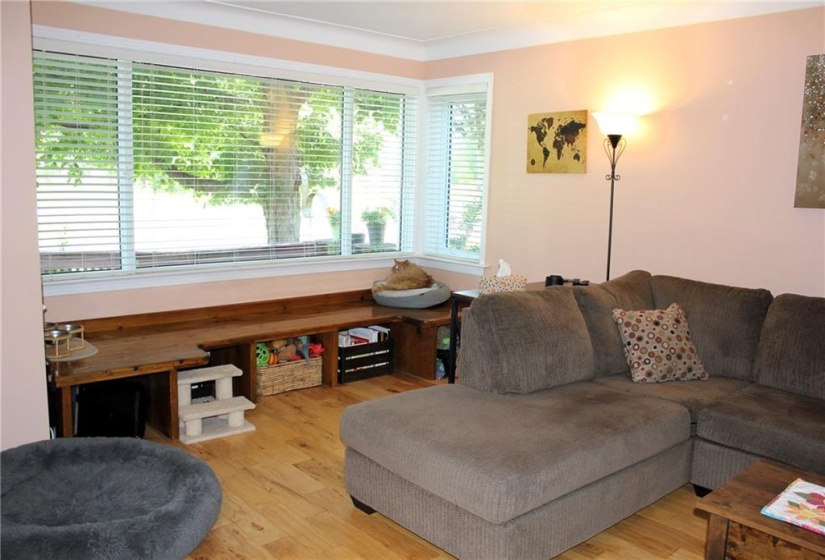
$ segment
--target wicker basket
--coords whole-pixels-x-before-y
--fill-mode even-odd
[[[322,385],[322,357],[318,356],[310,359],[309,363],[305,360],[280,363],[272,365],[258,366],[257,387],[257,395],[264,396],[276,394],[292,390]]]

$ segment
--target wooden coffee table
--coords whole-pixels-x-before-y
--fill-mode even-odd
[[[738,560],[785,559],[804,560],[825,558],[825,536],[763,515],[760,510],[797,478],[819,485],[825,485],[825,477],[770,461],[760,461],[698,501],[697,508],[710,514],[706,546],[706,560]]]

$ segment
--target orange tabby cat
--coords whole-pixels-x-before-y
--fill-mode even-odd
[[[384,281],[376,282],[373,288],[373,292],[380,292],[386,290],[406,290],[432,287],[433,278],[417,265],[406,260],[396,260],[389,275]]]

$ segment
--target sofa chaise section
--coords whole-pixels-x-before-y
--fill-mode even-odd
[[[450,502],[442,499],[390,471],[351,448],[346,449],[346,486],[351,495],[406,528],[458,558],[480,560],[547,560],[588,539],[680,487],[689,476],[690,442],[687,441],[667,451],[592,483],[505,523],[491,523]]]
[[[684,406],[658,399],[646,399],[593,384],[593,355],[588,332],[571,288],[492,295],[477,299],[463,317],[461,385],[438,386],[348,406],[341,418],[341,438],[347,447],[345,477],[347,489],[355,500],[384,514],[451,553],[463,558],[548,558],[601,531],[689,481],[690,415]]]
[[[342,416],[341,437],[346,445],[427,491],[493,523],[503,523],[606,476],[664,452],[690,439],[686,409],[661,400],[640,399],[588,383],[578,383],[523,395],[498,396],[455,385],[439,386],[348,407]],[[433,431],[434,422],[443,429]]]

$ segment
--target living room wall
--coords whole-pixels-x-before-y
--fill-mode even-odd
[[[646,113],[618,166],[623,179],[617,184],[612,276],[636,268],[716,282],[825,296],[825,211],[793,208],[805,57],[825,51],[825,8],[535,47],[425,63],[105,10],[62,2],[33,2],[32,19],[35,24],[263,56],[415,78],[432,78],[481,72],[495,73],[489,219],[486,258],[492,274],[500,257],[534,282],[551,273],[603,281],[606,255],[609,184],[603,179],[608,167],[594,122],[588,124],[588,173],[579,175],[529,175],[524,171],[528,113],[570,110],[638,110]],[[365,288],[388,271],[384,268],[357,271],[168,287],[127,293],[113,292],[47,298],[50,320],[66,320],[222,304],[313,293]],[[35,210],[30,192],[18,187],[34,180],[28,168],[32,152],[15,158],[4,143],[3,228],[23,250],[3,257],[4,282],[10,270],[35,278],[30,265],[36,258]],[[34,425],[24,438],[43,431],[42,405],[32,389],[42,378],[20,380],[4,366],[2,373],[4,439],[8,420]],[[19,356],[20,368],[40,372],[43,350],[23,331]],[[30,99],[30,83],[3,81],[4,134],[7,108]],[[453,273],[430,271],[455,289],[475,287],[478,278]],[[4,22],[3,49],[29,49],[25,33],[7,35]],[[39,315],[39,294],[26,289],[15,303]],[[18,139],[30,135],[31,118],[18,113]],[[6,163],[11,163],[22,179],[12,185],[6,179]],[[30,403],[37,399],[32,413],[5,406],[9,402]],[[9,233],[9,224],[21,224],[20,229]],[[6,221],[12,211],[18,219]]]
[[[769,288],[775,294],[786,292],[825,296],[825,210],[793,208],[794,202],[806,56],[825,53],[825,8],[777,14],[530,48],[428,63],[427,78],[437,78],[461,72],[494,72],[495,78],[488,260],[503,257],[533,281],[552,273],[601,281],[605,278],[609,207],[609,166],[595,122],[590,118],[586,175],[526,174],[525,153],[527,114],[581,109],[641,112],[639,132],[627,138],[627,148],[616,169],[622,178],[616,185],[612,277],[635,268],[732,285]]]
[[[338,48],[226,29],[132,14],[65,2],[32,2],[32,24],[65,29],[177,45],[238,53],[243,55],[275,58],[301,63],[328,66],[340,69],[417,79],[424,79],[425,63],[377,54]],[[291,297],[318,293],[365,289],[388,274],[392,259],[384,259],[373,268],[327,273],[268,277],[263,279],[207,282],[191,286],[172,286],[135,290],[47,297],[49,321],[61,321],[227,304],[250,301]],[[433,275],[439,280],[455,288],[474,286],[478,279],[452,272],[432,270]]]
[[[34,141],[29,20],[28,4],[20,2],[1,2],[0,7],[0,44],[2,85],[0,90],[2,131],[2,186],[0,212],[2,253],[0,286],[2,315],[0,332],[0,450],[48,437],[48,423],[42,330],[41,296],[34,189],[29,187],[35,182],[33,145]]]
[[[553,273],[599,281],[605,278],[609,206],[608,164],[601,147],[602,137],[592,119],[588,125],[588,173],[575,175],[526,174],[527,114],[569,110],[632,110],[645,113],[619,164],[615,206],[612,276],[637,268],[709,281],[825,296],[825,211],[793,208],[805,58],[825,49],[824,8],[540,46],[425,63],[59,2],[33,3],[33,22],[37,24],[298,61],[415,78],[436,78],[491,71],[495,77],[489,221],[486,258],[492,274],[500,257],[533,282]],[[201,284],[195,290],[172,287],[143,290],[134,297],[115,292],[49,298],[50,319],[57,320],[210,305],[327,291],[365,288],[386,274],[384,267],[360,271]],[[431,271],[454,288],[475,287],[478,278],[446,272]]]

